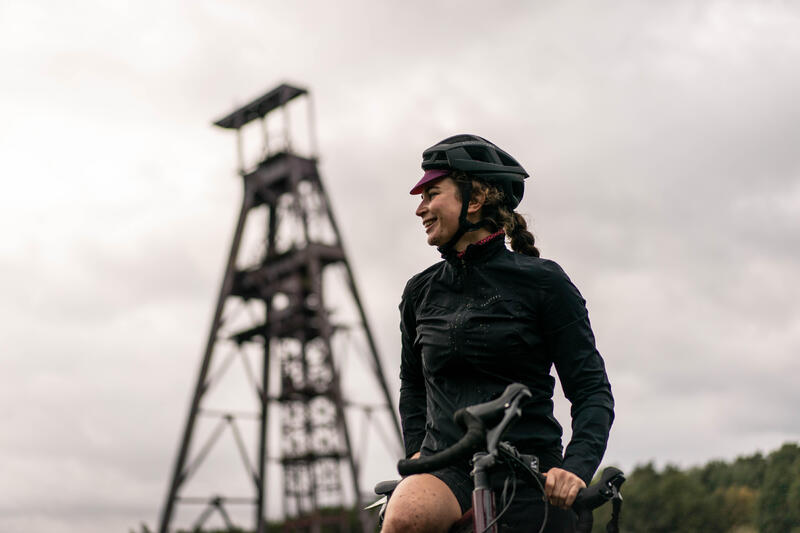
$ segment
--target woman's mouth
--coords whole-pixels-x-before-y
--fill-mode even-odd
[[[425,220],[423,220],[423,225],[425,229],[426,233],[428,232],[437,219],[435,218],[437,217],[433,217]]]

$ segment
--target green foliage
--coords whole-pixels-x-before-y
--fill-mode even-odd
[[[717,487],[707,498],[708,506],[706,513],[709,519],[715,519],[717,523],[716,531],[724,532],[732,531],[736,528],[752,527],[757,497],[757,491],[749,487],[738,485],[732,485],[727,487]]]
[[[700,467],[684,470],[669,465],[660,471],[651,463],[638,466],[627,475],[627,482],[622,486],[624,502],[621,523],[621,533],[789,533],[800,533],[800,447],[795,444],[787,444],[765,457],[760,454],[738,458],[730,463],[717,460]],[[603,533],[611,512],[609,504],[596,511],[593,533]]]
[[[760,533],[785,533],[800,529],[800,447],[795,444],[786,444],[778,450],[769,455],[767,467],[765,471],[764,478],[757,505],[757,523]]]
[[[709,528],[706,518],[707,505],[706,501],[707,491],[697,476],[681,471],[673,466],[667,466],[663,472],[657,472],[651,463],[635,470],[626,486],[624,511],[626,530],[654,533],[672,533],[676,531],[704,531],[710,533],[724,533],[716,528]]]

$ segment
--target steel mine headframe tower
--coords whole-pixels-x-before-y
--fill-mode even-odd
[[[226,527],[234,527],[233,507],[241,514],[241,504],[253,506],[254,531],[266,531],[267,486],[276,487],[275,476],[282,478],[285,531],[319,532],[323,526],[349,532],[346,516],[319,512],[326,507],[347,507],[361,504],[360,460],[367,454],[363,446],[376,439],[395,457],[401,453],[399,425],[375,345],[314,156],[303,157],[291,150],[288,104],[305,95],[309,134],[313,146],[313,122],[307,90],[283,84],[214,124],[237,132],[240,174],[244,181],[244,196],[200,369],[160,520],[159,532],[168,533],[177,509],[198,503],[203,508],[190,527],[200,531],[212,515]],[[229,469],[217,469],[200,489],[202,494],[183,494],[197,482],[196,478],[226,432],[230,433],[234,452],[246,466],[243,477],[250,494],[225,494],[216,483]],[[211,405],[212,393],[238,365],[248,387],[239,387],[223,399],[235,396],[247,388],[252,409],[242,410]],[[264,148],[256,164],[247,169],[242,146],[243,127],[260,120]],[[283,143],[278,150],[271,150],[268,119],[283,110]],[[255,260],[247,265],[242,257],[245,242],[254,242],[260,248]],[[255,426],[255,444],[249,447],[241,429],[248,423]],[[199,427],[209,418],[217,421],[200,445]],[[360,437],[354,441],[353,428],[361,421]],[[256,240],[246,241],[255,220]],[[281,443],[275,447],[275,431],[281,431]],[[346,387],[348,375],[359,387]]]

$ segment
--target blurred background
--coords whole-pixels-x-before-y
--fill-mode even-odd
[[[0,346],[3,352],[0,379],[0,531],[102,532],[156,523],[186,415],[242,196],[232,136],[210,123],[285,80],[309,88],[314,98],[321,172],[358,282],[394,399],[398,390],[399,338],[397,305],[406,279],[439,259],[427,244],[409,189],[419,179],[422,150],[452,133],[483,135],[516,157],[532,175],[520,211],[528,217],[542,255],[561,264],[586,298],[600,353],[604,356],[618,406],[605,462],[627,468],[650,461],[684,467],[770,450],[800,438],[796,377],[800,368],[800,302],[796,281],[800,265],[800,105],[800,8],[784,1],[569,2],[403,2],[401,7],[369,1],[311,2],[4,1],[0,6],[0,228]],[[562,398],[556,412],[568,431],[569,407]],[[392,477],[392,464],[375,468],[374,480]]]

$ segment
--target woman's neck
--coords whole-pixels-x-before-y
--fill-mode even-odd
[[[454,248],[457,252],[462,252],[470,245],[480,241],[491,235],[491,232],[485,228],[481,228],[477,230],[466,232],[455,245]]]

